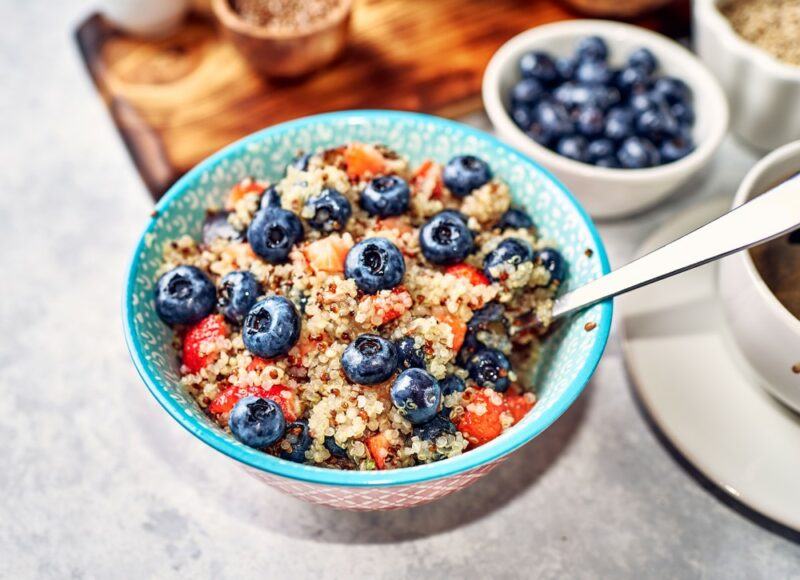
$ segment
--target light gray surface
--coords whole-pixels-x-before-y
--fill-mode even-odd
[[[150,203],[101,102],[89,82],[73,46],[71,30],[90,4],[0,0],[0,19],[6,24],[0,39],[0,180],[0,267],[4,282],[0,306],[0,578],[103,578],[191,576],[197,578],[434,578],[451,577],[784,578],[800,571],[799,545],[752,522],[705,491],[658,442],[633,401],[615,337],[586,393],[558,423],[473,487],[432,505],[402,512],[363,514],[342,513],[303,504],[264,487],[181,430],[150,400],[127,358],[119,321],[121,286],[129,252],[150,210]],[[643,236],[677,209],[697,200],[687,196],[636,220],[601,227],[614,264],[625,263]],[[729,143],[710,180],[696,184],[704,193],[731,192],[753,160]]]

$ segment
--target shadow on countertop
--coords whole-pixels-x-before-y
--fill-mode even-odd
[[[401,542],[440,534],[485,518],[532,486],[563,456],[580,428],[592,395],[591,382],[584,392],[561,418],[534,440],[521,448],[490,473],[471,486],[440,500],[410,509],[379,512],[361,512],[341,511],[302,503],[302,510],[313,523],[313,529],[309,529],[308,521],[295,527],[285,525],[280,532],[290,536],[308,538],[323,542],[347,544],[367,543],[374,544]]]

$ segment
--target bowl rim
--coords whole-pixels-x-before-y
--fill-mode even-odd
[[[211,8],[221,25],[237,33],[255,40],[284,40],[303,39],[324,32],[337,26],[351,14],[353,0],[339,0],[339,4],[324,18],[306,27],[293,30],[275,30],[246,21],[230,4],[230,0],[211,0]]]
[[[756,183],[777,164],[794,158],[800,166],[800,139],[789,143],[775,150],[763,158],[749,170],[736,192],[731,209],[734,209],[752,199],[756,192]],[[800,335],[800,321],[778,299],[768,286],[755,265],[750,250],[744,250],[733,257],[741,261],[748,278],[755,288],[758,296],[764,301],[779,320],[794,333]]]
[[[644,180],[655,181],[690,172],[704,165],[713,155],[725,137],[730,120],[729,102],[720,84],[698,57],[675,41],[663,35],[641,27],[626,23],[599,19],[577,19],[550,23],[526,30],[510,39],[495,52],[485,70],[482,82],[482,95],[487,114],[495,128],[515,145],[546,163],[555,170],[590,179],[603,179],[610,182],[640,183]],[[695,101],[708,98],[712,101],[705,109],[712,111],[712,123],[706,136],[690,154],[679,160],[655,167],[640,169],[628,169],[599,167],[567,158],[537,143],[529,137],[514,123],[504,105],[500,90],[500,76],[520,51],[537,48],[530,45],[533,40],[576,33],[612,36],[616,34],[635,39],[643,45],[657,53],[658,58],[687,62],[702,80],[698,85],[690,85],[695,94]]]
[[[800,82],[800,67],[786,63],[754,44],[741,37],[733,28],[728,20],[719,9],[720,5],[729,0],[695,0],[693,9],[695,18],[702,18],[704,22],[713,27],[718,37],[730,52],[736,54],[741,58],[748,60],[780,79],[791,82]]]
[[[184,414],[182,408],[148,373],[139,341],[133,332],[135,309],[132,298],[136,275],[145,241],[165,207],[183,194],[191,183],[209,167],[273,133],[283,133],[300,127],[344,119],[364,122],[379,118],[418,120],[447,128],[484,141],[518,159],[520,163],[533,165],[556,186],[574,208],[588,230],[594,243],[603,275],[610,271],[607,253],[596,227],[588,214],[576,199],[551,173],[508,145],[482,131],[458,122],[420,113],[385,110],[348,110],[305,117],[257,131],[223,148],[199,163],[176,182],[155,206],[154,216],[149,220],[136,245],[126,273],[122,310],[124,333],[130,356],[138,373],[150,392],[171,417],[197,438],[223,454],[252,468],[277,476],[313,484],[366,488],[416,484],[460,474],[493,462],[513,451],[534,438],[561,416],[584,389],[599,362],[609,338],[613,313],[612,300],[600,303],[595,342],[576,377],[556,402],[538,420],[520,428],[510,430],[491,442],[461,455],[433,463],[393,470],[367,471],[336,470],[295,463],[255,450],[234,445],[224,434],[205,426]]]

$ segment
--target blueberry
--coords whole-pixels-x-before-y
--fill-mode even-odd
[[[401,339],[397,342],[397,347],[399,366],[401,369],[416,368],[425,368],[425,361],[423,352],[415,347],[415,338],[408,336]]]
[[[654,142],[659,142],[674,136],[678,133],[679,127],[677,122],[667,110],[658,108],[644,111],[639,116],[636,121],[636,131],[639,136],[644,137]]]
[[[342,369],[350,381],[364,385],[374,385],[388,380],[398,368],[398,358],[397,347],[390,341],[375,334],[362,334],[347,346],[341,358]]]
[[[507,358],[501,351],[491,348],[485,348],[474,354],[469,360],[467,364],[467,369],[469,376],[479,387],[490,388],[498,392],[504,392],[508,389],[510,382],[508,376],[511,366]]]
[[[519,61],[519,67],[520,73],[523,78],[532,78],[537,80],[544,84],[549,84],[557,80],[558,76],[558,72],[556,69],[555,63],[550,55],[544,52],[535,51],[524,54]]]
[[[440,212],[429,220],[420,230],[420,244],[422,252],[426,259],[434,264],[443,265],[461,262],[473,250],[473,235],[465,223],[450,213],[446,212]]]
[[[581,162],[587,162],[587,142],[585,138],[581,136],[569,136],[561,139],[557,144],[556,151],[562,156]]]
[[[444,397],[456,392],[464,392],[465,388],[465,381],[456,375],[449,375],[440,381],[440,385],[442,392],[442,396]]]
[[[390,392],[391,398],[394,404],[400,411],[414,426],[427,422],[436,415],[441,399],[441,388],[434,377],[422,369],[412,368],[404,371],[396,378],[391,387]]]
[[[216,300],[216,290],[213,283],[206,274],[197,268],[192,266],[181,265],[163,274],[155,284],[155,306],[157,314],[166,324],[195,324],[213,312]]]
[[[648,75],[653,74],[658,67],[658,62],[656,58],[649,49],[642,47],[631,53],[628,59],[628,67],[640,69]]]
[[[612,73],[608,66],[605,62],[588,60],[581,63],[576,70],[575,77],[578,82],[591,85],[606,85],[612,80]]]
[[[305,454],[310,447],[312,442],[307,421],[303,420],[299,420],[292,423],[287,426],[284,441],[290,445],[290,450],[281,449],[280,454],[281,458],[298,463],[304,463],[306,459]]]
[[[291,167],[301,171],[306,171],[308,168],[310,160],[312,156],[309,152],[305,154],[301,154],[297,156],[288,164],[287,168]]]
[[[692,125],[695,120],[695,115],[693,106],[687,102],[680,102],[670,106],[670,112],[680,125]]]
[[[440,212],[436,215],[450,216],[462,222],[463,224],[468,225],[468,219],[466,215],[459,211],[454,209],[445,209]]]
[[[533,257],[533,252],[529,244],[521,239],[512,237],[504,240],[493,250],[487,254],[484,260],[483,268],[485,275],[491,280],[496,281],[500,279],[492,274],[491,270],[503,264],[510,264],[516,267],[522,263],[527,261],[531,261]]]
[[[306,202],[305,206],[312,215],[307,221],[308,225],[314,229],[326,233],[343,230],[352,214],[352,209],[349,201],[343,194],[333,188],[325,188],[318,195],[310,197]]]
[[[536,117],[536,121],[550,138],[556,140],[573,133],[574,126],[567,110],[563,104],[553,101],[544,101],[539,103],[535,111]]]
[[[623,142],[620,147],[617,154],[621,167],[628,169],[639,169],[654,166],[660,164],[660,156],[658,151],[655,147],[649,140],[639,137],[630,137]]]
[[[633,91],[642,91],[647,87],[649,80],[649,74],[641,68],[629,66],[623,69],[616,75],[615,80],[616,86],[623,92],[627,94]]]
[[[333,436],[327,436],[324,440],[324,445],[326,449],[330,452],[332,456],[340,458],[347,458],[347,453],[346,449],[342,447],[338,444]]]
[[[517,126],[524,131],[526,131],[530,128],[534,121],[534,115],[532,110],[525,106],[516,106],[511,111],[511,117]]]
[[[677,78],[666,76],[658,79],[653,88],[653,92],[665,100],[669,105],[673,105],[679,102],[688,102],[691,98],[691,90],[685,82]]]
[[[264,209],[270,207],[281,207],[281,200],[280,195],[274,185],[270,185],[263,193],[260,202],[260,209]]]
[[[556,69],[561,80],[564,81],[569,81],[573,79],[578,63],[577,59],[572,57],[564,57],[556,59],[555,63]]]
[[[469,194],[474,190],[486,184],[492,177],[492,173],[489,167],[483,160],[471,155],[463,155],[452,158],[445,166],[443,170],[442,177],[444,185],[457,197],[462,198]]]
[[[368,294],[374,294],[383,289],[392,289],[400,283],[405,273],[405,261],[400,251],[392,242],[385,238],[377,237],[363,240],[352,247],[347,254],[345,262],[345,276],[354,280],[358,288]]]
[[[621,141],[629,137],[633,136],[634,130],[634,114],[630,109],[620,108],[613,108],[606,114],[604,135],[613,141]]]
[[[597,36],[590,36],[582,39],[578,44],[576,51],[577,57],[581,60],[586,60],[603,61],[607,59],[608,55],[608,47],[605,41],[601,38]]]
[[[268,262],[273,264],[285,262],[294,244],[303,237],[303,227],[298,217],[290,211],[277,207],[269,207],[260,210],[256,213],[247,231],[247,238],[254,252]]]
[[[660,148],[660,152],[663,163],[669,163],[685,157],[694,150],[694,144],[690,138],[677,137],[663,143]]]
[[[417,437],[422,440],[434,442],[436,439],[445,434],[455,434],[456,428],[454,424],[446,417],[441,414],[436,414],[433,418],[422,424],[415,426],[412,431],[412,435]]]
[[[491,302],[474,312],[472,318],[467,322],[468,329],[472,331],[489,331],[493,326],[498,324],[505,325],[504,309],[502,305],[496,302]]]
[[[544,248],[535,252],[534,257],[534,262],[538,265],[542,265],[550,274],[550,282],[556,282],[560,283],[564,280],[567,270],[566,263],[560,252],[552,248]]]
[[[544,91],[541,83],[537,80],[533,78],[523,78],[513,86],[510,93],[512,106],[523,106],[532,107],[540,98]]]
[[[589,163],[594,163],[600,159],[605,159],[613,157],[615,154],[615,148],[613,143],[610,139],[604,138],[599,138],[589,143],[587,147],[587,159]]]
[[[551,135],[542,128],[539,124],[534,122],[525,133],[530,138],[537,143],[545,147],[550,147],[552,140]]]
[[[202,237],[203,243],[207,245],[218,239],[222,239],[232,241],[240,241],[244,240],[245,236],[244,232],[235,228],[228,220],[229,212],[215,212],[207,215],[202,227]]]
[[[286,354],[298,340],[300,333],[300,316],[294,304],[285,297],[272,295],[256,303],[250,310],[244,319],[242,335],[244,344],[248,351],[262,358],[271,358]]]
[[[261,292],[261,286],[252,273],[248,271],[232,271],[224,276],[221,281],[217,303],[220,311],[229,321],[240,324],[250,309],[255,303],[258,296]]]
[[[595,106],[604,110],[618,102],[621,97],[619,91],[613,87],[598,85],[586,85],[569,82],[563,84],[553,92],[553,98],[559,103],[570,109],[578,107],[591,106]]]
[[[609,157],[604,157],[597,160],[592,163],[597,167],[612,168],[620,168],[619,162],[615,156],[611,156]]]
[[[387,217],[401,215],[408,209],[410,198],[410,192],[408,184],[400,177],[392,175],[377,177],[371,180],[361,194],[360,201],[361,207],[372,216]]]
[[[632,95],[629,101],[630,108],[638,115],[647,110],[656,109],[660,106],[661,99],[659,95],[652,93],[636,93]]]
[[[524,211],[519,209],[511,208],[502,215],[497,225],[501,230],[512,229],[527,229],[533,227],[533,222],[529,215]]]
[[[578,110],[576,125],[578,133],[583,136],[589,138],[593,138],[603,134],[605,127],[605,121],[603,113],[600,108],[593,106],[588,106]]]
[[[252,396],[241,398],[230,411],[229,424],[232,434],[240,441],[248,446],[261,449],[271,446],[283,437],[286,429],[286,422],[280,405],[273,400]]]

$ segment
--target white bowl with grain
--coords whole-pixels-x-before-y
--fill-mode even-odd
[[[718,78],[728,97],[731,107],[733,131],[750,146],[762,151],[769,151],[800,138],[800,66],[789,65],[740,36],[719,9],[734,0],[693,0],[693,13],[696,49],[702,60]],[[797,34],[800,38],[800,21]]]
[[[602,219],[623,217],[638,213],[662,201],[709,163],[725,135],[728,125],[728,104],[720,84],[695,55],[667,37],[633,25],[603,20],[572,20],[540,26],[517,35],[501,47],[492,58],[483,76],[482,95],[487,114],[500,137],[554,173],[582,203],[593,217]],[[569,159],[535,142],[514,123],[508,111],[508,96],[510,88],[519,80],[518,61],[527,52],[541,50],[558,57],[571,55],[580,39],[594,35],[602,37],[609,46],[609,63],[619,68],[634,50],[641,47],[648,48],[660,62],[659,74],[678,77],[687,83],[692,90],[696,117],[693,133],[696,149],[681,160],[659,166],[642,169],[613,169],[594,166]]]

